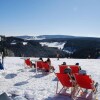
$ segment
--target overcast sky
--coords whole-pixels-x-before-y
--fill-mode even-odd
[[[85,36],[93,37],[100,37],[100,0],[0,0],[0,35],[14,36],[23,35],[45,35],[49,34],[54,35],[54,34],[63,35]]]

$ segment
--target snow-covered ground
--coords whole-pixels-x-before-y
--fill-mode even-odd
[[[65,42],[41,42],[39,43],[43,46],[53,47],[57,47],[59,49],[63,49],[63,48],[65,44]]]
[[[0,94],[4,92],[5,92],[9,95],[12,94],[14,95],[13,100],[71,100],[67,98],[69,97],[61,97],[61,96],[55,99],[56,93],[56,84],[57,82],[56,77],[54,73],[51,73],[47,75],[43,75],[40,71],[36,76],[36,73],[34,69],[26,69],[25,67],[23,58],[15,57],[5,57],[4,62],[4,64],[5,70],[1,70],[0,73]],[[81,67],[86,70],[87,70],[87,73],[91,75],[91,76],[95,81],[100,82],[100,60],[98,59],[68,59],[66,58],[58,60],[55,58],[51,58],[52,65],[56,68],[55,72],[59,72],[59,68],[58,65],[63,64],[61,63],[65,62],[69,65],[72,65],[76,63],[77,62],[79,62]],[[98,94],[99,100],[100,100],[100,86],[98,89]],[[39,58],[31,58],[31,60],[36,60]],[[43,58],[43,60],[46,60],[46,58]]]

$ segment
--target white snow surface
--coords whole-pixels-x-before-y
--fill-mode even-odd
[[[63,48],[65,44],[65,42],[41,42],[39,43],[43,46],[53,47],[57,47],[59,49],[63,49]]]
[[[34,68],[25,68],[24,61],[24,59],[19,57],[5,57],[4,61],[4,65],[5,69],[4,70],[0,70],[0,94],[4,92],[6,92],[9,96],[13,94],[14,95],[13,100],[71,100],[67,98],[69,97],[64,98],[63,96],[56,99],[54,99],[54,98],[56,94],[56,88],[57,82],[56,77],[54,73],[51,73],[47,75],[44,75],[40,72],[39,71],[37,76]],[[80,64],[81,68],[86,70],[88,74],[90,74],[93,79],[99,83],[100,81],[100,60],[98,59],[69,59],[65,58],[58,60],[55,58],[51,58],[52,65],[56,68],[55,72],[59,72],[59,68],[58,65],[63,64],[61,63],[65,62],[69,65],[72,65],[76,63],[77,61]],[[98,94],[99,100],[100,100],[100,87],[98,87]],[[39,58],[31,58],[31,60],[36,60]],[[46,60],[46,58],[43,58],[43,60]]]

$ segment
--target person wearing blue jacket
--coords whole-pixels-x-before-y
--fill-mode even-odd
[[[1,60],[0,63],[0,70],[3,70],[4,69],[2,63],[1,65]]]

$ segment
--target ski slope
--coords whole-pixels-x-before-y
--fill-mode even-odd
[[[6,92],[9,96],[13,94],[13,100],[72,100],[68,98],[70,97],[59,96],[61,97],[56,97],[56,85],[57,81],[56,77],[54,73],[52,73],[48,75],[44,75],[40,72],[37,73],[37,76],[35,69],[25,68],[25,66],[23,58],[17,57],[5,57],[4,62],[4,64],[5,70],[0,70],[0,94],[4,92]],[[90,74],[93,79],[99,83],[100,81],[100,60],[98,59],[68,59],[66,58],[58,60],[55,58],[51,58],[52,65],[56,68],[55,72],[59,72],[59,69],[58,65],[63,64],[61,63],[65,62],[69,65],[72,65],[76,63],[77,61],[80,64],[81,68],[87,70],[87,73]],[[100,87],[98,87],[98,96],[99,100],[100,100]],[[31,58],[31,60],[36,60],[39,58]],[[44,62],[46,59],[47,58],[43,58]]]

